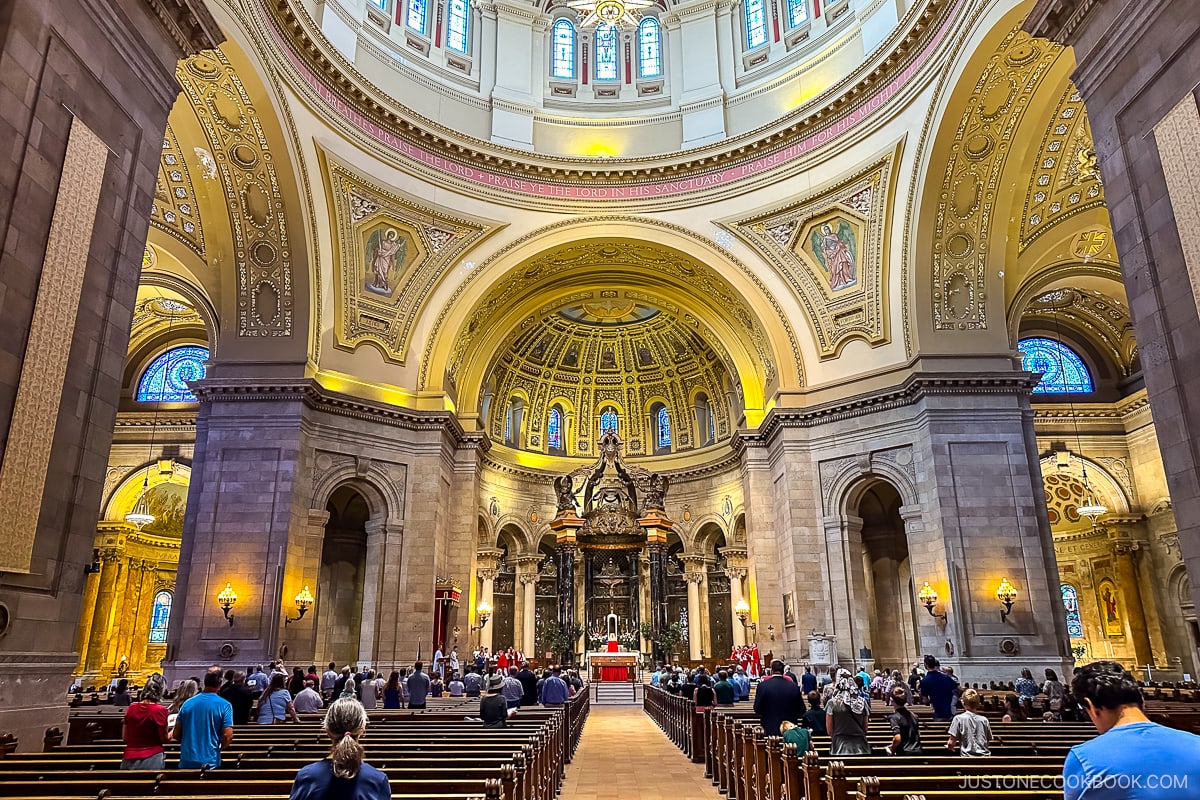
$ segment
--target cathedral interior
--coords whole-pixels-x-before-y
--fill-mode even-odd
[[[1158,680],[1200,673],[1195,579],[1200,572],[1196,370],[1198,254],[1183,232],[1200,214],[1194,171],[1200,121],[1193,85],[1200,47],[1181,44],[1163,63],[1192,75],[1127,99],[1078,57],[1096,42],[1064,44],[1061,3],[1003,0],[674,0],[604,4],[550,0],[112,0],[90,5],[17,2],[0,20],[6,130],[15,144],[0,173],[0,499],[0,691],[4,729],[43,728],[70,686],[263,661],[365,663],[386,671],[444,644],[552,655],[547,631],[578,625],[566,650],[578,654],[614,612],[628,648],[685,661],[720,658],[744,643],[799,665],[815,633],[833,638],[836,661],[904,669],[933,652],[967,681],[1013,679],[1019,671],[1112,657]],[[614,469],[619,454],[625,518],[642,539],[577,548],[572,537],[592,506],[590,470]],[[1154,19],[1194,43],[1197,22],[1170,17]],[[684,637],[667,655],[654,637],[677,621]]]

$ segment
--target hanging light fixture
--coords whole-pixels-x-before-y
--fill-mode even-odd
[[[1076,454],[1080,461],[1085,502],[1076,507],[1077,512],[1090,520],[1094,529],[1097,519],[1108,512],[1108,508],[1102,503],[1098,502],[1090,486],[1085,462],[1082,456],[1081,438],[1078,421],[1070,391],[1067,398],[1076,440]],[[1055,324],[1058,347],[1057,356],[1060,376],[1065,374],[1065,366],[1063,362],[1062,351],[1064,345],[1057,308],[1053,306],[1051,309]]]
[[[567,3],[568,7],[584,15],[579,24],[582,29],[595,26],[614,25],[620,28],[636,28],[640,22],[636,12],[655,6],[654,0],[572,0]]]

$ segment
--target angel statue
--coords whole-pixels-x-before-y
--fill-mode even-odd
[[[653,509],[665,511],[665,497],[669,484],[669,479],[664,475],[657,473],[652,473],[649,479],[649,486],[645,493],[645,509],[649,510]]]
[[[564,475],[554,479],[554,486],[557,498],[557,510],[575,512],[576,508],[575,492],[573,486],[573,478],[569,475]]]

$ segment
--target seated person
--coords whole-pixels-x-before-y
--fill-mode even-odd
[[[480,717],[484,728],[501,728],[506,727],[506,720],[510,716],[508,702],[502,693],[504,686],[504,677],[496,673],[490,678],[487,686],[488,696],[480,701]],[[516,709],[512,709],[515,714]]]
[[[810,749],[816,750],[811,738],[811,733],[808,729],[801,726],[788,720],[783,720],[780,725],[780,730],[782,734],[782,741],[785,743],[792,743],[796,745],[797,756],[801,756]]]

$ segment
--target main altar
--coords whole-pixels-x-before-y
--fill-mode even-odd
[[[576,645],[562,655],[572,660],[582,649],[593,680],[636,680],[646,628],[652,643],[667,623],[666,572],[667,536],[674,526],[664,510],[668,478],[635,465],[625,465],[621,456],[622,442],[615,431],[605,431],[600,438],[598,461],[555,479],[557,513],[550,525],[556,536],[555,558],[557,579],[558,625]],[[605,631],[607,648],[577,646],[588,631]],[[576,495],[582,489],[582,503]]]

